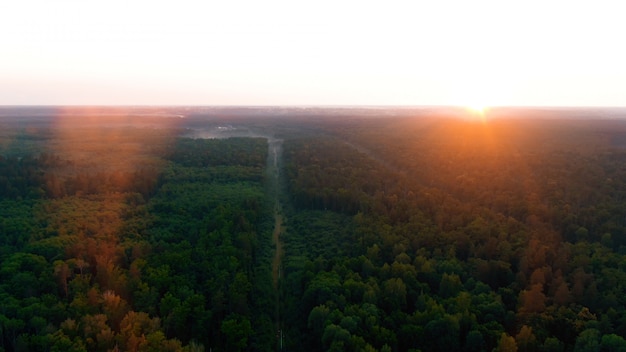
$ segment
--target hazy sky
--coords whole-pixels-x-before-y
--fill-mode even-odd
[[[346,1],[337,0],[291,1],[264,0],[260,1],[50,0],[1,1],[0,13],[0,104],[76,104],[327,105],[597,105],[626,106],[626,4],[619,1]]]

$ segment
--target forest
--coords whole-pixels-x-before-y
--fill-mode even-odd
[[[475,119],[450,110],[314,109],[310,110],[231,108],[202,109],[162,108],[173,117],[152,110],[0,108],[0,351],[321,351],[626,351],[626,119],[596,117],[593,112],[513,110],[492,119]]]

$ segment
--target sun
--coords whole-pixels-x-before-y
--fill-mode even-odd
[[[473,104],[468,106],[468,109],[473,112],[477,114],[484,115],[485,112],[487,108],[485,105],[479,104]]]
[[[486,112],[487,114],[488,107],[484,105],[480,104],[473,104],[466,107],[470,114],[470,119],[479,120],[484,123],[487,121]]]

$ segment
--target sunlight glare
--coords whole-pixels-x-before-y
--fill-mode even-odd
[[[475,113],[482,115],[484,115],[485,109],[487,108],[483,105],[476,104],[468,106],[470,107],[468,108]]]
[[[487,121],[486,113],[488,108],[487,106],[480,104],[474,104],[466,106],[468,111],[469,111],[470,115],[470,119],[475,120],[479,120],[483,123],[486,123]]]

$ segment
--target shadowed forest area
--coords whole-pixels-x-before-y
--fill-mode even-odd
[[[454,109],[310,108],[4,108],[0,109],[0,350],[11,351],[290,351],[626,351],[626,119],[625,111],[508,109],[495,112],[487,121]]]

